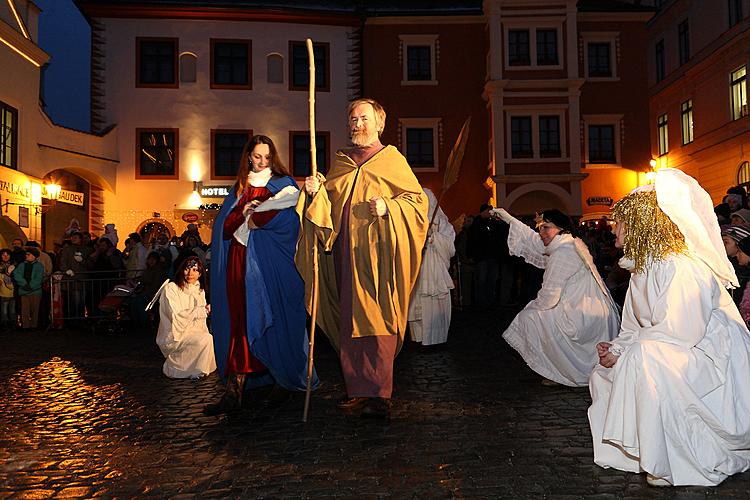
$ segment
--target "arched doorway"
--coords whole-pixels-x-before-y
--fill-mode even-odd
[[[525,193],[521,195],[513,201],[508,209],[510,213],[521,215],[533,215],[538,212],[555,208],[560,210],[565,213],[570,212],[566,202],[553,193],[539,190]]]
[[[151,242],[163,234],[169,239],[175,235],[175,229],[169,222],[164,219],[158,218],[152,218],[142,222],[138,227],[136,232],[141,236],[144,246],[148,247]]]

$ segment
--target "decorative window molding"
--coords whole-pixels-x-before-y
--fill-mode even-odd
[[[583,65],[585,78],[590,81],[620,81],[618,67],[620,51],[619,38],[620,32],[583,32],[581,36],[582,53],[584,57]],[[609,48],[609,76],[605,75],[591,74],[592,66],[597,66],[593,59],[598,55],[590,52],[592,49],[601,48],[603,44],[608,44]]]
[[[283,55],[276,53],[271,53],[266,56],[267,78],[267,83],[272,84],[284,84],[284,64]]]
[[[191,52],[182,52],[179,57],[179,69],[180,83],[197,83],[197,55]]]
[[[403,153],[412,168],[416,172],[439,172],[439,148],[442,144],[442,123],[440,118],[399,118],[399,137],[400,141],[399,148]],[[432,144],[430,149],[429,140]]]
[[[504,46],[503,55],[504,59],[503,64],[505,71],[520,70],[559,70],[563,69],[564,52],[563,49],[563,36],[564,30],[562,18],[558,19],[538,19],[503,21],[503,42]],[[557,64],[540,64],[540,57],[537,36],[537,31],[546,31],[554,29],[556,33],[556,40]],[[528,31],[528,64],[518,63],[512,64],[510,56],[510,31],[516,32],[525,30]]]
[[[437,85],[437,66],[439,62],[439,42],[437,34],[401,34],[399,38],[399,61],[402,67],[402,78],[401,85]]]
[[[566,118],[567,107],[561,107],[541,106],[532,107],[526,106],[512,107],[506,106],[506,121],[505,126],[507,147],[505,153],[505,163],[529,163],[560,162],[569,161],[567,146],[567,140],[568,128]],[[513,118],[530,117],[531,129],[531,155],[523,155],[519,157],[513,157]],[[540,132],[545,131],[540,129],[540,118],[547,119],[557,117],[559,136],[559,154],[552,155],[549,150],[542,152],[542,142]]]

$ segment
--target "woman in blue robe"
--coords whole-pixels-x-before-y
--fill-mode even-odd
[[[303,282],[293,262],[299,228],[299,220],[294,208],[299,194],[299,188],[280,158],[273,142],[267,136],[255,135],[243,148],[236,183],[225,199],[213,227],[211,250],[210,284],[214,346],[219,374],[227,380],[226,391],[219,402],[206,407],[207,414],[219,414],[240,410],[245,383],[254,386],[276,384],[280,392],[305,390],[307,380],[308,342]],[[313,384],[317,386],[317,377],[313,373]]]

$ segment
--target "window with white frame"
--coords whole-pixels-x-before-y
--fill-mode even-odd
[[[692,99],[689,99],[681,104],[681,118],[682,140],[682,144],[685,145],[693,142],[693,108]]]
[[[657,122],[657,131],[658,153],[660,156],[668,153],[669,148],[668,139],[668,118],[667,114],[663,114],[658,117]]]
[[[427,171],[438,171],[438,154],[439,130],[440,118],[400,118],[399,122],[401,130],[401,146],[408,163],[414,170]]]
[[[562,55],[561,51],[562,45],[561,35],[562,31],[562,22],[547,21],[542,23],[531,22],[523,24],[514,23],[506,27],[504,36],[505,44],[505,69],[523,68],[532,69],[560,69],[562,65]]]
[[[509,144],[509,159],[523,161],[548,161],[562,158],[566,156],[563,121],[564,113],[563,109],[548,108],[540,107],[533,109],[519,107],[517,111],[509,110],[506,127],[507,133],[507,144]]]
[[[748,109],[746,83],[746,66],[742,66],[731,73],[730,78],[731,101],[732,111],[732,118],[735,120],[743,117],[748,114]]]
[[[402,75],[402,85],[433,85],[437,84],[437,77],[436,68],[438,59],[437,55],[438,51],[438,35],[429,34],[419,35],[399,35],[399,39],[401,47]]]
[[[581,38],[583,43],[584,57],[584,65],[585,77],[590,80],[613,80],[618,79],[617,66],[617,51],[619,32],[583,32]]]
[[[613,114],[611,115],[586,115],[583,117],[584,123],[585,161],[589,167],[600,167],[619,166],[622,164],[621,159],[621,123],[623,116],[619,114]]]

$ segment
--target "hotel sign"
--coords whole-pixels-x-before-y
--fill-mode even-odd
[[[62,190],[61,190],[57,201],[69,204],[80,206],[84,206],[84,193]]]
[[[205,186],[200,189],[200,196],[203,198],[222,198],[226,197],[229,193],[231,189],[232,185],[224,185],[220,186]]]

